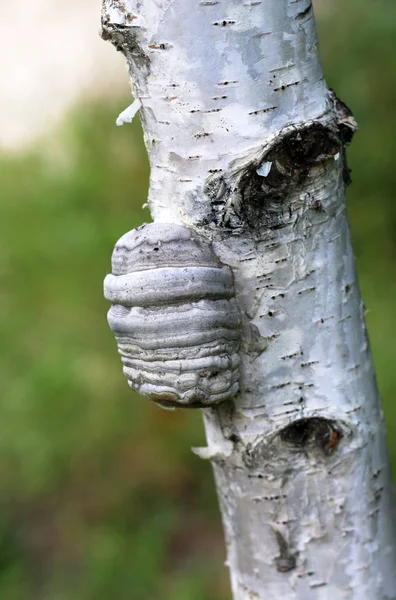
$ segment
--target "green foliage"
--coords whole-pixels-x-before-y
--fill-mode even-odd
[[[103,300],[102,281],[109,268],[112,249],[119,235],[151,218],[142,207],[147,195],[148,167],[138,123],[119,129],[113,125],[119,106],[81,110],[62,136],[61,148],[16,158],[1,157],[1,195],[0,224],[3,252],[0,257],[1,297],[0,333],[2,393],[0,412],[0,498],[4,527],[0,526],[0,597],[5,600],[25,598],[98,600],[112,597],[145,600],[198,597],[190,583],[199,577],[202,596],[209,598],[211,586],[216,585],[215,574],[203,568],[204,558],[216,556],[213,562],[221,564],[223,549],[210,470],[188,451],[191,445],[204,443],[199,413],[168,413],[143,401],[129,390],[122,376],[114,339],[106,324],[107,303]],[[198,553],[189,538],[191,527],[185,522],[194,523]],[[201,541],[214,538],[216,543],[204,549]],[[170,548],[174,547],[172,565],[169,561]]]
[[[368,0],[350,0],[347,4],[341,0],[336,2],[330,19],[317,24],[321,48],[322,60],[328,86],[335,88],[339,97],[352,109],[359,125],[359,129],[348,151],[348,160],[352,173],[352,183],[347,193],[347,204],[359,277],[363,298],[368,311],[366,317],[387,426],[389,446],[393,471],[396,476],[396,406],[393,399],[396,389],[396,344],[396,320],[394,314],[394,307],[396,303],[396,204],[393,197],[396,184],[396,172],[393,166],[396,124],[396,81],[393,75],[396,70],[396,48],[394,42],[396,34],[396,3],[392,0],[379,0],[375,5]]]
[[[142,206],[147,196],[148,167],[138,124],[117,129],[112,122],[123,106],[80,108],[59,136],[58,146],[19,157],[0,157],[0,235],[3,243],[0,258],[0,372],[2,387],[0,410],[0,599],[5,600],[192,600],[225,600],[229,595],[221,529],[210,467],[189,453],[190,446],[204,443],[200,415],[194,411],[169,413],[148,404],[130,392],[122,378],[115,343],[104,319],[108,307],[102,296],[102,283],[114,243],[122,233],[150,219]],[[348,192],[348,206],[363,295],[370,310],[367,317],[388,427],[392,464],[396,466],[395,408],[392,397],[396,390],[396,323],[392,308],[396,302],[395,247],[396,206],[392,198],[396,174],[392,167],[396,96],[396,51],[395,47],[396,7],[393,0],[378,2],[375,11],[369,0],[339,2],[327,23],[319,23],[323,61],[328,82],[354,111],[361,127],[348,154],[354,182]]]

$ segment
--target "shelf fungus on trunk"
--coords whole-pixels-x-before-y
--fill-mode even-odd
[[[193,231],[183,226],[164,223],[152,223],[128,232],[116,244],[112,258],[112,274],[106,277],[104,285],[105,298],[113,304],[108,313],[108,322],[115,335],[123,364],[123,370],[131,387],[163,407],[208,407],[230,399],[239,391],[239,355],[241,320],[239,310],[234,297],[233,275],[231,269],[220,262],[207,241],[202,239]]]

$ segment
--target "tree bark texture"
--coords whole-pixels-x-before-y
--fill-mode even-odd
[[[235,600],[388,600],[396,598],[395,514],[382,417],[351,246],[344,197],[349,175],[344,148],[356,127],[350,111],[327,89],[320,63],[311,0],[103,0],[102,35],[126,55],[151,165],[149,203],[154,221],[185,224],[212,243],[218,258],[233,269],[237,299],[243,318],[241,391],[234,402],[203,410],[208,446],[196,452],[212,461],[224,526],[233,593]]]

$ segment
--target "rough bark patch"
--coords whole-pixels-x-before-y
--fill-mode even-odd
[[[324,455],[329,456],[337,449],[342,436],[341,430],[336,425],[335,421],[330,420],[323,418],[316,417],[301,419],[285,427],[280,433],[280,437],[282,441],[298,450],[305,451],[311,449],[318,449],[322,451]]]
[[[145,53],[138,42],[137,35],[131,27],[126,25],[109,23],[104,21],[102,25],[101,35],[102,39],[110,41],[118,51],[122,52],[126,58],[130,69],[135,68],[140,70],[145,73],[149,72],[150,59]]]
[[[284,226],[291,215],[288,200],[294,190],[304,184],[312,167],[323,161],[332,158],[343,149],[342,141],[335,131],[317,122],[303,127],[297,127],[279,138],[269,150],[258,160],[252,162],[229,180],[224,175],[209,180],[204,190],[211,201],[212,209],[211,221],[218,227],[234,230],[255,230],[259,227],[277,229]]]

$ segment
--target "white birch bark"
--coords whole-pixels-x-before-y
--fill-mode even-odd
[[[320,65],[311,0],[103,0],[103,35],[127,56],[133,91],[141,117],[151,166],[149,202],[154,220],[185,224],[211,240],[220,259],[233,268],[238,301],[244,320],[241,391],[234,403],[203,411],[208,447],[197,452],[212,460],[224,526],[233,593],[235,600],[364,600],[396,599],[395,517],[383,423],[353,258],[344,201],[346,169],[343,145],[348,127],[353,129],[353,120],[327,90]]]

